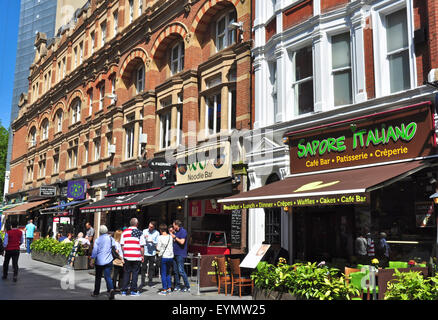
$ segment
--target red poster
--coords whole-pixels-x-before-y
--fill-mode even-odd
[[[202,210],[201,201],[199,200],[197,201],[190,201],[189,204],[189,212],[190,216],[195,217],[201,217],[202,215]]]

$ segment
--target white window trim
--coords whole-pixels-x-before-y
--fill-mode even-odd
[[[94,140],[94,161],[96,161],[100,160],[101,156],[101,138],[99,137],[95,139]]]
[[[103,81],[99,86],[99,111],[103,109],[104,104],[105,92],[105,85]]]
[[[171,111],[170,111],[160,115],[160,145],[159,143],[160,150],[163,150],[170,147],[171,145],[171,135],[170,137],[171,131]],[[165,125],[166,131],[167,132],[164,132],[163,127],[163,121],[166,121]]]
[[[101,26],[101,47],[103,47],[104,46],[106,42],[106,38],[107,28],[106,22],[102,22],[104,23],[101,23],[100,28]]]
[[[129,0],[129,23],[132,23],[134,19],[134,0]]]
[[[385,1],[371,8],[371,13],[373,32],[374,53],[375,83],[376,97],[380,97],[398,93],[400,92],[391,93],[390,91],[389,64],[387,60],[386,33],[385,20],[386,16],[402,9],[406,9],[407,20],[409,56],[410,86],[411,89],[415,87],[417,83],[417,75],[415,53],[413,40],[414,36],[413,5],[411,0],[405,0],[401,1]]]
[[[135,73],[136,91],[137,95],[138,94],[144,91],[145,83],[145,68],[143,64],[142,64],[136,69]]]
[[[49,123],[47,119],[44,123],[43,121],[42,128],[42,140],[44,140],[48,139],[49,131],[48,133],[49,129]]]
[[[118,11],[114,11],[113,14],[113,32],[114,36],[116,36],[118,32]]]

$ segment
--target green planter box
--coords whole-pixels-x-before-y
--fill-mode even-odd
[[[60,255],[55,255],[51,253],[47,252],[43,252],[35,251],[33,250],[31,255],[33,260],[39,261],[63,267],[67,264],[67,257]],[[74,270],[87,270],[88,268],[88,257],[86,256],[77,256],[75,259],[73,267],[74,267]]]

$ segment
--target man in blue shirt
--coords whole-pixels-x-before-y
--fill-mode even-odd
[[[31,249],[30,246],[32,242],[34,237],[34,233],[37,227],[33,224],[33,220],[32,219],[28,221],[28,223],[25,228],[26,232],[26,241],[27,253],[29,254],[31,253]]]
[[[93,260],[91,264],[96,266],[95,281],[95,285],[93,293],[91,294],[94,298],[99,295],[100,288],[102,275],[104,276],[109,294],[109,298],[110,300],[114,299],[114,289],[113,282],[111,277],[111,273],[113,266],[112,246],[116,245],[115,244],[115,240],[108,235],[108,230],[105,225],[101,225],[99,230],[100,232],[100,237],[95,241],[91,256]]]
[[[158,242],[158,238],[160,234],[156,228],[156,221],[151,221],[147,229],[143,230],[143,235],[145,239],[146,244],[144,252],[144,262],[142,263],[141,276],[141,287],[145,286],[145,274],[148,269],[148,280],[149,278],[148,287],[155,287],[152,281],[155,274],[155,267],[157,263],[156,254],[156,247]]]
[[[184,269],[184,261],[187,256],[187,231],[182,227],[182,223],[180,220],[176,220],[172,223],[175,230],[175,233],[171,235],[174,240],[173,248],[174,252],[174,261],[175,283],[175,291],[190,292],[190,284],[186,273]],[[184,288],[180,288],[180,276],[182,276],[185,286]]]

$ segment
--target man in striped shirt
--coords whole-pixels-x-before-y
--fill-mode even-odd
[[[124,270],[123,283],[121,292],[122,296],[126,294],[129,282],[132,274],[132,280],[130,288],[130,294],[134,296],[140,294],[137,287],[138,276],[140,269],[141,264],[144,260],[144,252],[145,240],[142,232],[137,228],[138,224],[138,220],[135,218],[130,219],[130,227],[123,232],[121,238],[120,243],[122,247],[124,260],[125,260],[124,266]]]

